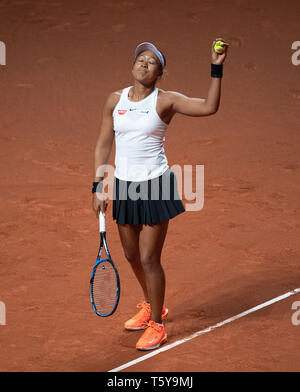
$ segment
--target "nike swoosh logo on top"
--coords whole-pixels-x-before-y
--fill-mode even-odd
[[[139,110],[139,113],[146,114],[147,114],[151,111],[149,110]],[[127,110],[119,110],[119,114],[124,114],[126,111]],[[133,111],[137,110],[137,108],[130,108],[129,111]],[[123,113],[120,113],[121,112]]]
[[[154,342],[155,340],[155,338],[150,341],[148,341],[148,344],[150,344]]]

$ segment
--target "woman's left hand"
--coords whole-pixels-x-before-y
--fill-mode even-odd
[[[225,40],[221,38],[217,38],[217,39],[213,41],[211,49],[212,59],[212,63],[215,64],[222,64],[226,58],[227,52],[229,45]],[[217,41],[223,41],[224,44],[221,45],[224,47],[224,52],[221,54],[216,53],[214,49],[214,46]]]

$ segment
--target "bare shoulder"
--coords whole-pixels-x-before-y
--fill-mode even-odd
[[[122,90],[115,91],[111,93],[111,96],[120,98],[121,95],[123,90],[121,89]]]
[[[172,116],[176,113],[178,113],[190,116],[201,116],[208,115],[212,114],[210,109],[206,103],[206,99],[202,98],[192,98],[178,92],[172,91],[165,91],[161,90],[160,97],[161,95],[161,103],[162,101],[161,107],[168,111]]]
[[[198,102],[205,103],[206,99],[202,98],[192,98],[185,95],[181,93],[174,91],[168,91],[160,90],[161,92],[161,97],[172,106],[174,105]]]
[[[118,90],[118,91],[111,92],[108,96],[105,103],[105,109],[111,112],[112,113],[115,107],[119,101],[122,93],[122,90]]]
[[[175,113],[174,108],[173,110],[174,104],[174,97],[176,94],[176,92],[164,90],[162,89],[158,89],[157,112],[161,119],[167,124],[169,124]]]
[[[158,97],[163,101],[170,104],[173,104],[176,99],[185,97],[184,95],[180,93],[175,91],[171,91],[159,89],[159,92]]]
[[[160,88],[158,90],[158,97],[165,100],[171,99],[173,96],[175,92],[176,95],[176,92],[165,90],[164,90]]]

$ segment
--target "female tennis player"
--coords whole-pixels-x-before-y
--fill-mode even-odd
[[[211,80],[207,98],[190,98],[177,92],[167,91],[157,88],[156,84],[162,76],[166,63],[165,56],[151,43],[145,41],[136,47],[132,69],[133,85],[110,94],[104,106],[101,129],[95,150],[95,180],[93,184],[93,208],[98,218],[100,210],[105,213],[109,202],[105,196],[101,197],[101,182],[104,177],[99,175],[99,167],[106,167],[114,139],[116,144],[113,207],[113,217],[116,221],[124,253],[143,291],[144,301],[138,304],[139,312],[123,326],[128,330],[145,330],[135,346],[140,350],[156,349],[168,339],[162,320],[168,316],[168,309],[164,306],[165,292],[165,274],[161,264],[161,254],[168,228],[169,220],[185,211],[183,204],[178,195],[176,177],[173,171],[169,168],[164,149],[165,133],[172,119],[176,113],[194,117],[211,115],[217,112],[219,106],[223,65],[229,44],[221,38],[217,38],[211,45]],[[217,40],[223,40],[224,53],[218,55],[214,50],[214,45]]]

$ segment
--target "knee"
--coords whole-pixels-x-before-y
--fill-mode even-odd
[[[126,259],[129,263],[133,263],[133,264],[139,260],[139,255],[137,253],[128,251],[125,250],[124,253]]]
[[[141,263],[145,272],[151,272],[157,269],[158,267],[161,268],[160,261],[160,257],[158,257],[154,255],[142,255],[141,258]]]

